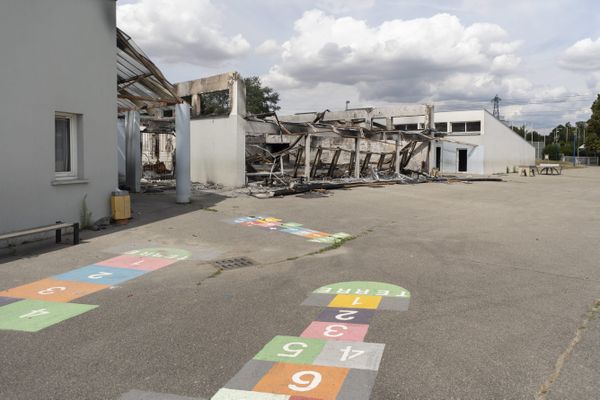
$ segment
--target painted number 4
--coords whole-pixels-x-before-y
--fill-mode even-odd
[[[294,391],[302,392],[306,392],[314,389],[320,385],[322,379],[322,375],[318,372],[312,371],[302,371],[295,373],[292,377],[293,384],[289,384],[288,388]],[[308,379],[303,379],[303,377],[311,377]]]
[[[19,318],[31,318],[35,317],[49,314],[49,310],[48,312],[47,309],[40,309],[38,310],[33,310],[29,313],[19,316]]]
[[[342,356],[340,360],[342,362],[354,359],[355,358],[360,356],[365,353],[365,351],[359,350],[353,350],[351,346],[349,346],[345,348],[340,350],[342,352]]]

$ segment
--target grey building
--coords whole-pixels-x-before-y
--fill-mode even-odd
[[[0,233],[53,223],[57,221],[74,222],[79,220],[84,200],[93,220],[109,215],[110,193],[117,185],[116,138],[116,29],[114,0],[3,0],[0,5],[0,111]]]

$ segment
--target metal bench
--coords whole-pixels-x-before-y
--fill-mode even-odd
[[[76,245],[80,243],[79,230],[79,223],[63,223],[59,221],[56,223],[51,225],[34,228],[26,230],[18,231],[6,234],[0,235],[0,241],[25,236],[41,233],[48,232],[54,230],[56,243],[61,243],[62,239],[62,229],[73,227],[73,244]]]

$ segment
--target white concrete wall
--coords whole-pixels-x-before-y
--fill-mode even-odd
[[[485,159],[485,173],[488,174],[506,172],[507,165],[511,170],[514,166],[535,164],[535,148],[512,130],[494,117],[491,113],[484,112],[486,129],[485,134],[483,138],[484,144],[488,150]]]
[[[74,222],[79,220],[83,198],[87,194],[87,204],[94,220],[110,214],[109,203],[110,193],[117,185],[116,114],[116,57],[115,0],[1,0],[0,5],[0,74],[0,229],[1,233],[52,223],[58,220]],[[81,131],[79,172],[84,184],[54,185],[54,119],[56,111],[81,114]]]
[[[191,176],[192,182],[207,183],[214,183],[230,187],[240,187],[245,185],[245,143],[246,138],[245,103],[245,87],[241,81],[234,81],[232,91],[232,111],[230,116],[211,118],[192,119],[191,124]]]

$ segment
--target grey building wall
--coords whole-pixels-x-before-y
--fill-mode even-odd
[[[110,214],[109,205],[110,193],[117,185],[116,116],[116,61],[115,0],[1,0],[0,6],[0,233],[52,223],[58,220],[73,222],[79,220],[83,198],[87,193],[87,204],[94,220]],[[79,180],[66,184],[57,185],[55,181],[54,162],[54,123],[55,111],[79,114]]]

